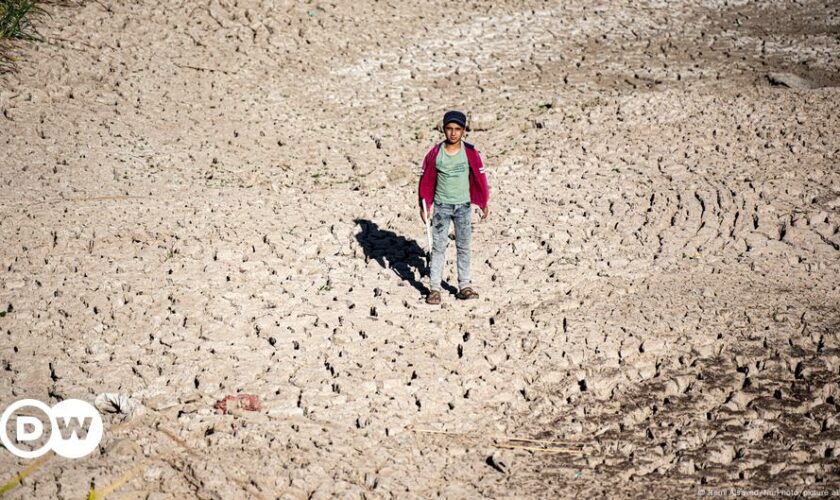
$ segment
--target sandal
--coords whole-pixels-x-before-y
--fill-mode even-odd
[[[432,305],[437,305],[441,303],[441,296],[440,292],[436,290],[432,290],[427,296],[426,299],[426,303]]]
[[[465,300],[471,299],[475,299],[479,298],[479,294],[470,287],[465,287],[456,295],[458,299]]]

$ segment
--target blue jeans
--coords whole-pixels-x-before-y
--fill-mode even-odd
[[[450,221],[454,221],[457,256],[457,266],[459,289],[470,286],[470,253],[471,231],[471,206],[470,202],[462,204],[448,204],[435,202],[431,223],[433,241],[430,268],[430,289],[440,291],[442,275],[449,238],[448,234]]]

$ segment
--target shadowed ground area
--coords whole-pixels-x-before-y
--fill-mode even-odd
[[[141,498],[300,498],[555,497],[588,496],[681,497],[724,488],[778,488],[804,495],[838,490],[840,383],[840,144],[840,12],[833,2],[651,1],[486,2],[456,3],[230,1],[110,2],[106,0],[52,8],[38,29],[47,41],[23,46],[18,71],[0,76],[0,312],[0,402],[33,397],[49,403],[119,392],[142,405],[139,413],[105,415],[105,437],[96,452],[81,460],[47,458],[10,492],[13,498],[83,498],[93,488]],[[473,224],[472,277],[481,299],[462,303],[446,293],[441,307],[425,306],[425,231],[415,203],[419,162],[439,135],[438,120],[449,106],[469,110],[473,128],[467,137],[483,154],[491,186],[490,219]],[[240,393],[259,395],[261,410],[216,414],[215,401]],[[2,482],[32,464],[1,452]],[[450,244],[444,280],[455,284],[454,244]]]

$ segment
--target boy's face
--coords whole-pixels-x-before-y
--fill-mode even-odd
[[[457,144],[461,140],[464,133],[464,128],[458,124],[453,122],[451,122],[445,125],[444,130],[447,142],[451,144]]]

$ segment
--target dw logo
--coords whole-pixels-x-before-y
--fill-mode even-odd
[[[89,403],[76,399],[68,399],[60,402],[51,408],[43,402],[32,399],[23,399],[13,403],[5,410],[0,418],[0,441],[15,456],[26,459],[37,458],[52,450],[57,454],[66,458],[81,458],[92,452],[100,443],[103,433],[103,423],[99,412]],[[11,431],[14,435],[14,440],[10,436]]]

